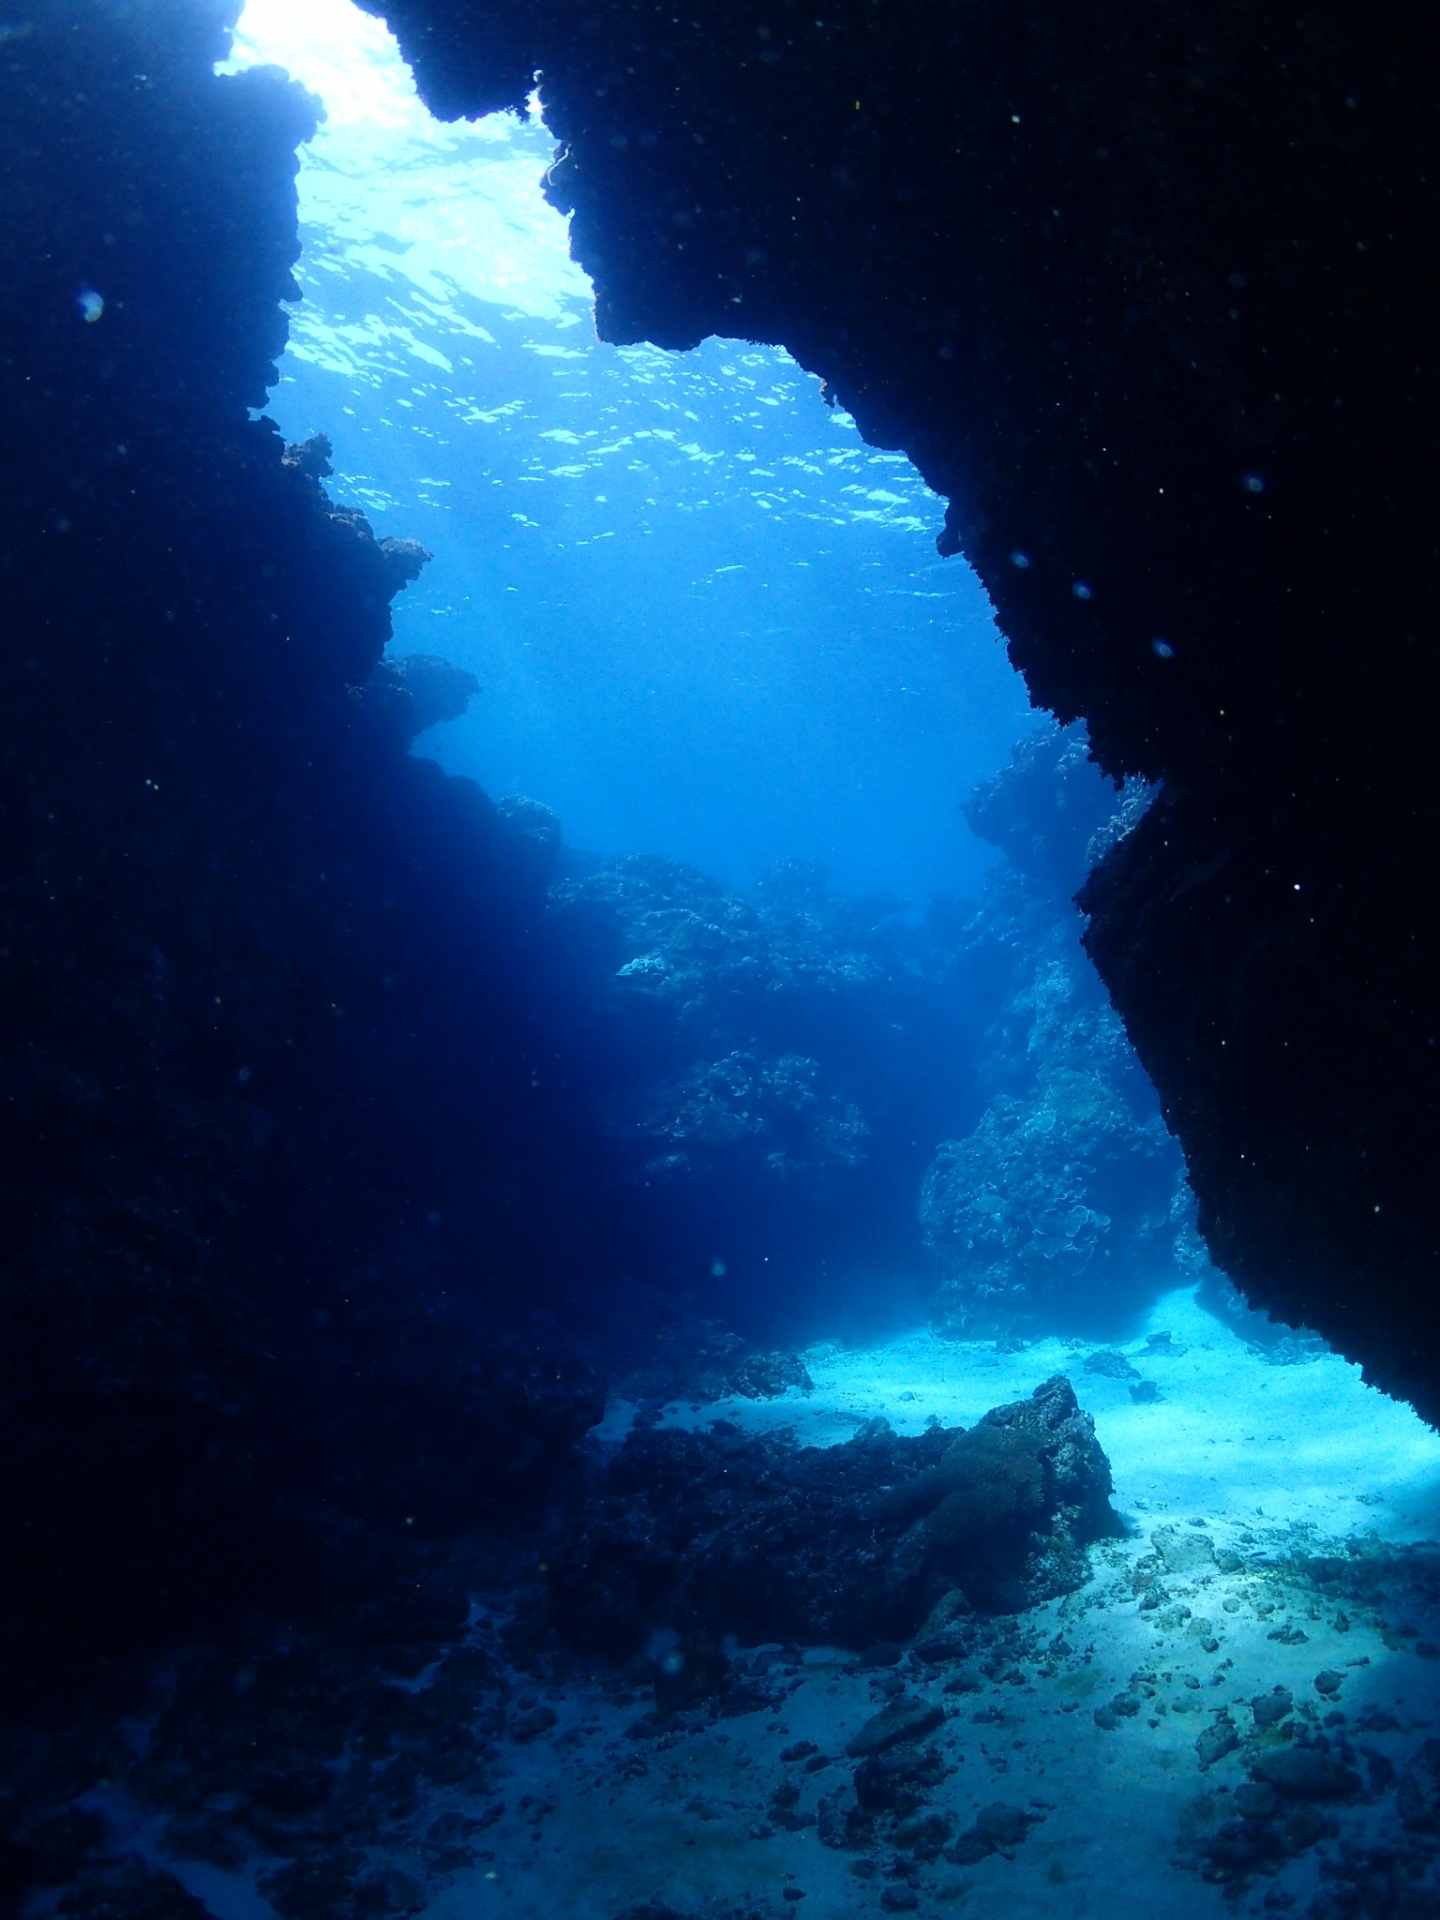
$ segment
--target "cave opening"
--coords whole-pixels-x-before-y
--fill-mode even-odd
[[[856,414],[796,354],[744,338],[763,247],[695,347],[592,338],[591,289],[540,191],[551,139],[516,116],[440,122],[419,101],[402,50],[345,0],[44,0],[0,28],[8,368],[24,364],[2,413],[12,639],[2,649],[7,822],[2,1535],[23,1545],[0,1601],[0,1909],[133,1919],[825,1920],[1008,1905],[1056,1919],[1283,1911],[1407,1919],[1440,1901],[1440,1438],[1315,1334],[1253,1313],[1211,1261],[1165,1113],[1082,943],[1088,873],[1125,874],[1138,843],[1161,874],[1136,923],[1206,918],[1248,856],[1231,836],[1153,853],[1194,796],[1160,753],[1119,748],[1105,764],[1166,776],[1102,780],[1080,724],[1054,725],[1027,702],[1005,640],[1036,675],[1044,630],[1074,670],[1143,613],[1125,697],[1190,682],[1195,638],[1059,550],[1056,497],[982,526],[960,475],[947,505],[883,431],[857,323],[835,355]],[[617,100],[637,70],[748,97],[859,17],[565,13],[552,87],[575,170],[638,151],[643,188],[675,114]],[[916,166],[924,117],[902,111],[891,179],[867,72],[795,88],[816,205],[868,194],[885,213],[796,270],[793,294],[894,232],[921,258],[932,177],[947,192],[953,153]],[[548,9],[394,0],[430,96],[517,97],[456,50],[493,24],[521,77]],[[931,437],[896,429],[942,472],[962,324],[949,309],[917,326]],[[1052,427],[1084,326],[1047,338],[1035,389]],[[599,312],[626,331],[654,293],[608,270]],[[621,197],[585,206],[593,260]],[[693,286],[653,331],[690,338]],[[1283,492],[1283,458],[1228,513]]]
[[[342,0],[297,9],[250,0],[229,63],[283,65],[326,100],[327,117],[300,155],[301,298],[268,410],[293,442],[323,427],[334,446],[331,495],[434,551],[423,575],[398,603],[391,655],[440,654],[481,681],[471,712],[420,742],[449,771],[471,775],[498,798],[524,794],[557,812],[569,843],[609,856],[645,852],[692,864],[747,892],[776,859],[820,861],[840,891],[898,893],[917,911],[932,892],[974,893],[995,851],[969,829],[958,804],[1038,727],[973,571],[933,550],[944,509],[901,453],[865,445],[852,421],[785,352],[736,337],[680,354],[608,346],[594,336],[591,283],[569,257],[566,220],[545,201],[541,179],[556,150],[539,109],[446,126],[428,114],[384,26]]]
[[[1195,1396],[1220,1424],[1256,1391],[1256,1367],[1318,1364],[1308,1384],[1343,1404],[1318,1455],[1342,1457],[1391,1418],[1390,1468],[1421,1502],[1433,1466],[1423,1427],[1377,1401],[1315,1335],[1251,1313],[1203,1249],[1175,1143],[1079,942],[1076,885],[1151,802],[1142,780],[1116,792],[1087,759],[1083,726],[1060,732],[1029,704],[972,567],[934,552],[943,504],[900,452],[864,443],[851,417],[781,348],[718,335],[687,351],[606,344],[593,329],[593,290],[542,187],[556,149],[536,91],[525,111],[445,124],[426,109],[389,29],[347,0],[249,0],[225,72],[273,60],[324,98],[324,125],[300,151],[301,295],[267,409],[291,443],[325,432],[331,497],[433,554],[396,606],[391,661],[442,659],[481,688],[412,743],[448,773],[475,781],[547,848],[550,904],[585,930],[596,908],[613,916],[594,950],[667,1035],[621,1020],[617,1040],[583,1033],[595,999],[574,1015],[608,1126],[641,1137],[644,1200],[685,1220],[666,1281],[684,1340],[781,1340],[778,1385],[805,1375],[790,1348],[851,1357],[913,1425],[955,1413],[943,1342],[1026,1352],[1025,1374],[1085,1358],[1092,1390],[1147,1410],[1168,1398],[1148,1362],[1219,1349]],[[800,998],[829,996],[838,967],[924,975],[925,995],[887,1007],[909,1042],[881,1061],[866,1020],[788,1007],[770,1031],[745,1000],[758,959],[767,996],[797,967]],[[1107,1433],[1135,1473],[1157,1473],[1149,1498],[1163,1511],[1195,1475],[1169,1435]],[[613,1441],[656,1410],[640,1369],[597,1429]],[[1247,1496],[1270,1482],[1251,1460],[1234,1477]],[[738,1167],[737,1138],[756,1150],[758,1186]],[[685,1428],[681,1368],[664,1416]],[[1285,1434],[1284,1479],[1296,1493],[1296,1439]],[[798,924],[825,954],[784,947]]]

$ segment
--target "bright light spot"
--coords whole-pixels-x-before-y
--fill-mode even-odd
[[[232,72],[257,65],[279,65],[322,99],[331,124],[418,128],[429,119],[393,38],[383,22],[358,10],[349,0],[249,0],[235,30],[230,60],[220,67],[220,72]]]
[[[93,324],[101,318],[105,309],[105,302],[103,296],[93,289],[84,289],[76,296],[76,303],[86,324]]]
[[[476,122],[440,123],[424,107],[393,37],[384,24],[344,0],[249,0],[234,34],[231,58],[217,69],[224,74],[259,65],[281,66],[322,101],[327,119],[302,153],[299,186],[301,224],[309,241],[319,231],[325,254],[385,277],[406,279],[443,309],[460,293],[541,318],[579,320],[592,301],[590,282],[569,259],[567,223],[543,198],[540,182],[554,147],[543,128],[501,113]],[[302,308],[296,341],[308,330]],[[456,313],[458,331],[476,331]]]

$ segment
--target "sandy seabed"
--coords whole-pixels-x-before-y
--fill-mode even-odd
[[[657,1734],[647,1692],[583,1672],[554,1687],[511,1675],[522,1716],[503,1743],[482,1805],[459,1790],[426,1789],[425,1817],[464,1838],[449,1872],[397,1850],[394,1868],[433,1920],[613,1920],[649,1903],[692,1920],[799,1912],[814,1920],[909,1911],[1061,1920],[1306,1911],[1440,1913],[1435,1874],[1440,1835],[1440,1749],[1432,1788],[1422,1749],[1440,1715],[1440,1548],[1440,1438],[1330,1353],[1276,1366],[1181,1291],[1165,1296],[1123,1351],[1141,1381],[1087,1368],[1097,1349],[1053,1339],[1010,1351],[913,1332],[867,1348],[821,1344],[803,1355],[813,1391],[666,1409],[664,1423],[792,1427],[802,1443],[835,1444],[878,1415],[908,1433],[933,1420],[964,1426],[1057,1373],[1068,1373],[1110,1459],[1126,1537],[1094,1546],[1084,1589],[1002,1623],[993,1647],[964,1670],[903,1653],[894,1665],[865,1665],[851,1652],[822,1648],[731,1648],[732,1660],[763,1676],[769,1704],[746,1714],[686,1716]],[[944,1722],[924,1735],[943,1765],[907,1834],[882,1819],[873,1847],[854,1851],[821,1842],[820,1801],[850,1783],[849,1742],[896,1695],[943,1709]],[[225,1920],[269,1915],[262,1859],[234,1872],[160,1852],[158,1821],[112,1801],[108,1812]],[[1266,1755],[1303,1749],[1324,1764],[1271,1790]],[[618,1443],[636,1410],[613,1402],[598,1436]],[[1287,1689],[1292,1707],[1267,1727],[1252,1703]],[[1419,1906],[1373,1905],[1386,1874]],[[477,1601],[477,1635],[502,1624]]]

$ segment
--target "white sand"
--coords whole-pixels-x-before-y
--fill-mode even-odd
[[[1022,1676],[958,1698],[941,1692],[947,1670],[901,1669],[909,1690],[944,1703],[951,1716],[935,1739],[954,1770],[927,1802],[967,1827],[980,1806],[1001,1799],[1046,1816],[1014,1852],[960,1868],[938,1861],[919,1870],[918,1912],[1072,1920],[1205,1919],[1235,1910],[1178,1849],[1183,1831],[1215,1825],[1246,1776],[1238,1753],[1201,1772],[1195,1737],[1225,1707],[1248,1735],[1251,1697],[1284,1683],[1314,1715],[1383,1706],[1402,1724],[1356,1742],[1403,1765],[1440,1712],[1440,1661],[1413,1652],[1416,1642],[1440,1641],[1440,1619],[1408,1617],[1407,1602],[1351,1609],[1347,1630],[1337,1629],[1337,1603],[1253,1564],[1295,1547],[1374,1532],[1386,1543],[1415,1543],[1440,1533],[1440,1438],[1333,1355],[1286,1367],[1268,1365],[1183,1291],[1166,1296],[1126,1353],[1164,1398],[1136,1405],[1125,1382],[1083,1370],[1089,1346],[1049,1341],[1012,1353],[913,1332],[866,1350],[823,1345],[804,1355],[814,1393],[666,1410],[670,1423],[704,1424],[721,1416],[756,1430],[790,1424],[805,1442],[834,1444],[876,1414],[913,1433],[932,1417],[963,1425],[1060,1371],[1069,1374],[1108,1454],[1130,1538],[1093,1549],[1090,1585],[1024,1619],[1067,1644],[1045,1676],[1029,1661]],[[642,1900],[663,1900],[685,1915],[803,1912],[807,1920],[869,1920],[892,1881],[856,1879],[852,1855],[822,1846],[814,1830],[772,1828],[766,1803],[784,1779],[801,1786],[801,1812],[849,1778],[844,1742],[880,1706],[874,1673],[856,1673],[852,1655],[808,1650],[784,1707],[656,1741],[626,1735],[650,1699],[615,1705],[599,1684],[565,1685],[550,1733],[507,1748],[494,1792],[508,1812],[474,1842],[491,1856],[443,1883],[428,1911],[437,1920],[610,1920]],[[1200,1524],[1216,1549],[1238,1548],[1249,1569],[1166,1578],[1171,1603],[1190,1608],[1191,1620],[1139,1609],[1128,1575],[1156,1527]],[[249,1877],[176,1867],[224,1920],[269,1913]],[[1260,1912],[1262,1895],[1293,1895],[1302,1914],[1317,1881],[1313,1850],[1245,1893],[1239,1910]],[[1139,1669],[1155,1675],[1142,1712],[1106,1731],[1093,1716]],[[1394,1818],[1392,1798],[1339,1813],[1347,1835]],[[805,1738],[836,1762],[811,1776],[778,1753]],[[1338,1699],[1321,1699],[1312,1682],[1325,1667],[1344,1674]],[[612,1405],[601,1433],[621,1438],[634,1409]],[[1174,1351],[1147,1349],[1144,1333],[1169,1332]],[[1290,1623],[1307,1638],[1296,1646],[1268,1637]],[[1381,1627],[1417,1630],[1388,1646]],[[436,1793],[435,1813],[465,1803]]]

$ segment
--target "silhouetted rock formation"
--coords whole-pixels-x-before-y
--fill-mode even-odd
[[[619,0],[379,0],[437,111],[469,114],[524,103],[536,73],[560,150],[548,181],[595,287],[602,336],[686,348],[711,332],[784,343],[852,411],[869,440],[903,448],[949,504],[941,545],[976,564],[1035,699],[1066,721],[1083,714],[1103,769],[1165,782],[1160,802],[1089,883],[1090,947],[1184,1146],[1211,1250],[1257,1303],[1324,1331],[1382,1383],[1440,1414],[1440,1303],[1434,1199],[1440,1060],[1434,1029],[1435,698],[1437,355],[1440,333],[1434,99],[1428,26],[1417,16],[1363,14],[1339,0],[1231,9],[979,0],[805,9],[739,0],[642,15]]]
[[[528,1511],[598,1412],[591,1376],[524,1316],[594,1271],[583,1190],[603,1146],[577,1153],[558,1074],[540,1077],[529,984],[545,892],[522,837],[475,787],[407,757],[408,738],[437,708],[412,665],[382,666],[391,599],[427,558],[327,500],[323,440],[286,451],[263,406],[294,290],[296,145],[314,126],[314,103],[274,70],[216,78],[234,6],[176,0],[131,7],[43,0],[0,31],[0,586],[6,610],[0,660],[0,1229],[6,1260],[0,1295],[0,1530],[13,1547],[0,1608],[0,1653],[43,1684],[42,1630],[67,1657],[72,1636],[165,1632],[202,1605],[319,1580],[324,1546],[362,1515],[377,1529],[350,1560],[381,1555],[383,1530]],[[453,1286],[452,1235],[464,1244],[468,1288]]]
[[[572,1647],[623,1656],[636,1650],[655,1626],[736,1634],[747,1645],[776,1638],[857,1648],[914,1635],[947,1591],[965,1597],[947,1612],[948,1642],[930,1648],[934,1659],[954,1657],[968,1636],[967,1610],[1012,1613],[1072,1590],[1089,1578],[1084,1547],[1115,1530],[1108,1463],[1067,1380],[1057,1375],[1021,1402],[992,1410],[967,1433],[938,1427],[912,1439],[896,1435],[885,1421],[870,1422],[845,1444],[826,1448],[797,1446],[792,1433],[641,1431],[631,1435],[576,1513],[573,1537],[547,1549],[547,1605],[528,1625],[531,1633],[552,1629]]]
[[[76,1640],[158,1635],[250,1598],[349,1596],[402,1564],[413,1540],[485,1521],[528,1524],[573,1466],[574,1443],[604,1408],[596,1327],[614,1319],[620,1279],[734,1294],[747,1258],[773,1298],[767,1251],[915,1250],[914,1196],[933,1143],[979,1109],[968,1066],[981,1016],[963,992],[966,917],[946,901],[908,927],[895,900],[833,897],[815,870],[788,865],[768,875],[756,907],[666,862],[565,865],[558,820],[538,801],[490,799],[406,751],[417,731],[464,706],[474,682],[440,660],[384,657],[392,601],[428,557],[328,499],[325,436],[288,448],[263,417],[296,257],[294,150],[313,125],[314,103],[274,71],[216,77],[234,0],[157,0],[140,8],[44,0],[0,36],[0,372],[1,794],[7,838],[0,925],[1,1530],[18,1548],[0,1603],[0,1653],[41,1684]],[[676,1205],[644,1181],[653,1160],[671,1162]]]

